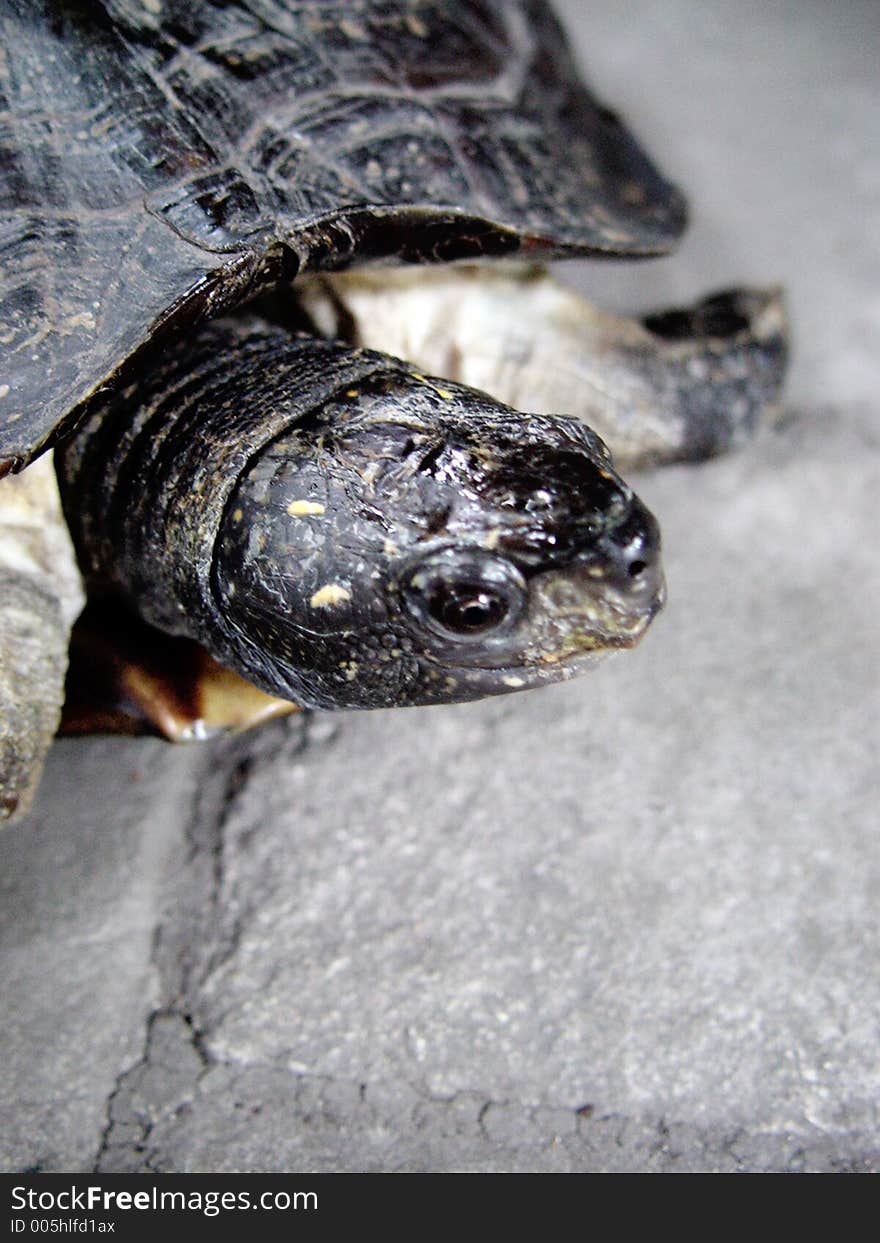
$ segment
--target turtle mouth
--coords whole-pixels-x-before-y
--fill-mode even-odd
[[[583,657],[616,650],[633,648],[638,644],[665,601],[665,585],[658,593],[648,610],[628,620],[617,618],[609,611],[598,614],[590,612],[583,615],[586,626],[579,626],[575,620],[571,629],[552,646],[542,649],[536,659],[536,663],[549,666],[572,663]]]
[[[529,625],[534,640],[524,663],[565,667],[585,654],[632,647],[639,641],[665,602],[666,588],[661,556],[659,527],[650,512],[634,496],[625,520],[590,544],[563,569],[539,575],[532,580]]]
[[[464,701],[535,689],[576,678],[596,667],[625,644],[608,644],[561,655],[557,660],[535,664],[515,664],[496,666],[445,666],[444,671],[444,685],[450,702]]]
[[[636,647],[665,601],[665,584],[661,580],[652,598],[638,613],[616,610],[608,599],[573,610],[554,620],[563,628],[538,644],[532,644],[516,663],[493,662],[488,655],[478,664],[444,665],[447,688],[453,699],[468,699],[531,689],[576,678],[591,670],[615,652]]]
[[[551,585],[541,600],[546,617],[543,636],[536,646],[536,652],[530,663],[548,665],[561,664],[586,653],[631,648],[638,643],[665,602],[666,596],[665,580],[659,568],[632,593],[625,596],[613,591],[599,591],[594,595],[583,596],[573,605],[558,601],[559,587]]]

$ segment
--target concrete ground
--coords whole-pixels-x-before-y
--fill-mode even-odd
[[[593,80],[691,196],[694,224],[678,255],[655,265],[571,266],[571,278],[613,306],[655,306],[736,281],[783,281],[789,292],[796,346],[785,421],[741,454],[701,467],[664,470],[637,482],[663,525],[671,600],[641,648],[568,685],[472,706],[296,720],[212,749],[109,739],[57,744],[35,812],[0,838],[0,976],[3,990],[0,1161],[3,1170],[864,1170],[880,1168],[878,749],[878,416],[880,412],[880,96],[876,72],[880,10],[871,0],[834,6],[817,0],[644,0],[628,5],[560,3]]]

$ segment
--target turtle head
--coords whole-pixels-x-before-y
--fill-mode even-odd
[[[215,553],[214,584],[220,608],[257,663],[245,672],[264,689],[319,707],[374,707],[462,701],[561,680],[580,672],[609,651],[636,643],[663,602],[658,524],[614,470],[604,444],[583,425],[571,419],[519,414],[472,389],[389,370],[338,396],[269,445],[251,463],[228,502]]]

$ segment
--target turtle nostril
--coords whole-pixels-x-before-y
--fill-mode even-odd
[[[582,553],[590,578],[601,579],[622,598],[629,598],[640,603],[662,587],[662,571],[660,557],[660,535],[656,520],[637,498],[633,498],[625,519],[587,544]]]

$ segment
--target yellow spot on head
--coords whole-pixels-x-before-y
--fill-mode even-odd
[[[407,27],[411,33],[420,38],[426,38],[429,33],[428,28],[423,21],[415,15],[407,15],[404,20]]]
[[[351,389],[347,390],[345,395],[350,398],[357,398],[359,395],[359,389]]]
[[[243,511],[241,508],[237,508],[233,513],[232,518],[233,522],[238,523],[242,521],[243,515]]]
[[[292,516],[300,516],[323,515],[325,512],[325,506],[320,503],[307,500],[295,500],[288,505],[286,512]]]
[[[411,372],[412,378],[428,386],[442,398],[446,400],[452,400],[453,394],[447,390],[439,387],[431,382],[427,377],[419,373]]]
[[[338,584],[327,584],[314,593],[310,600],[311,607],[316,608],[335,607],[349,600],[351,595],[345,588]]]
[[[339,25],[340,30],[350,39],[354,41],[363,41],[366,37],[366,32],[360,25],[353,21],[344,18]]]

